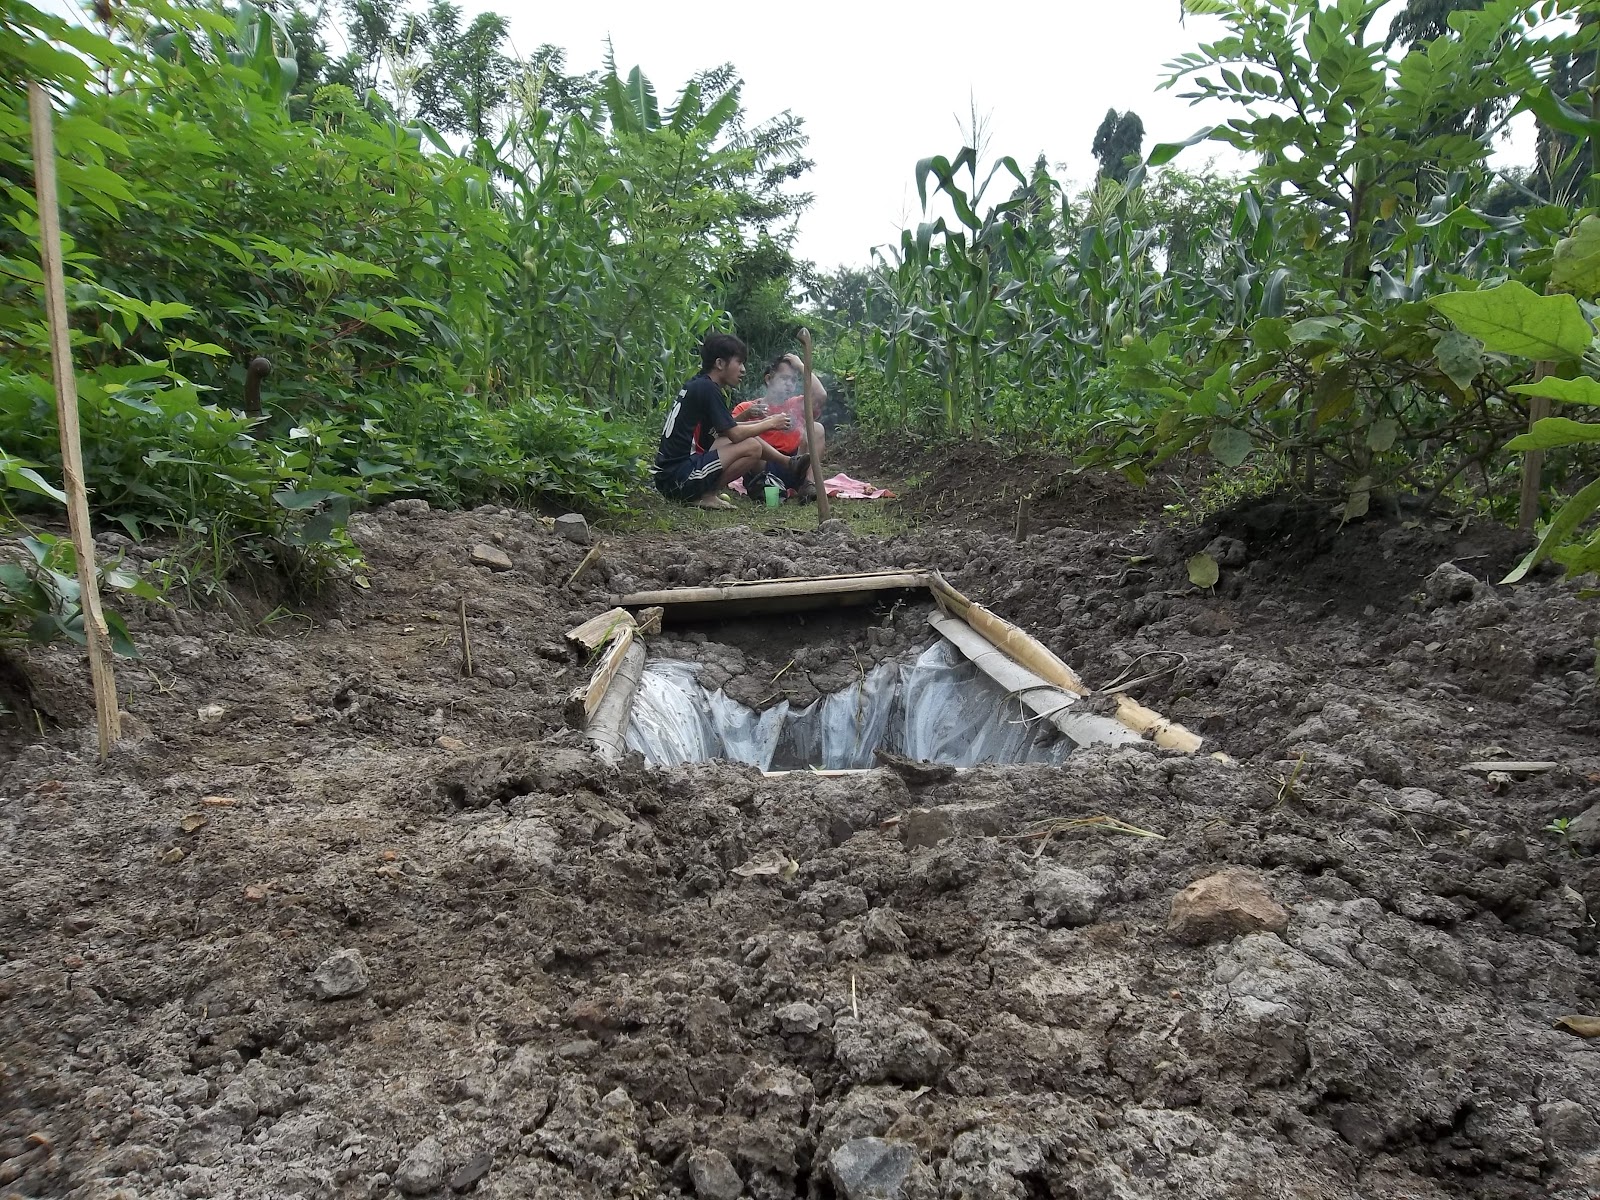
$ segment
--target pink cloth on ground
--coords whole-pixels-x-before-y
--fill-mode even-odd
[[[826,479],[825,484],[829,498],[870,500],[877,499],[898,498],[891,490],[879,488],[841,473]],[[747,495],[742,479],[735,479],[728,484],[728,489],[742,495]]]

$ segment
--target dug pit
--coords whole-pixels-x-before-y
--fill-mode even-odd
[[[621,604],[658,613],[670,632],[646,638],[628,608],[618,607],[610,644],[583,699],[591,738],[615,755],[635,751],[652,767],[720,760],[749,764],[765,771],[871,769],[886,755],[957,767],[1062,762],[1085,745],[1123,745],[1146,736],[1191,736],[1123,698],[1096,697],[1067,666],[1020,630],[970,602],[938,577],[886,574],[793,580],[742,588],[690,589],[624,598]]]

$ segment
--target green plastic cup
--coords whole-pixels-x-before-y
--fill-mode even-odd
[[[766,505],[769,508],[776,508],[780,506],[782,501],[782,490],[778,485],[768,485],[764,486]]]

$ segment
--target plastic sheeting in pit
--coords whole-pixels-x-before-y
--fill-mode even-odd
[[[655,659],[646,664],[627,725],[626,744],[653,765],[675,765],[724,758],[770,770],[870,768],[878,747],[919,760],[960,766],[1024,763],[1062,763],[1077,746],[1047,721],[1038,720],[942,638],[911,661],[885,661],[853,686],[795,710],[785,701],[760,713],[700,684],[693,663]]]

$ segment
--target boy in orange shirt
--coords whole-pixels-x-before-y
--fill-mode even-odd
[[[762,433],[760,438],[781,453],[792,456],[802,449],[804,436],[803,365],[794,354],[784,354],[775,359],[764,374],[766,399],[756,401],[746,401],[734,407],[732,414],[737,422],[744,423],[764,420],[784,414],[791,418],[789,426]],[[793,491],[801,502],[815,500],[818,483],[813,469],[794,472],[773,461],[767,461],[743,480],[751,499],[761,500],[766,486],[775,485],[787,492]],[[813,412],[820,412],[828,394],[813,374],[811,392]],[[825,432],[819,421],[812,424],[815,453],[820,457],[825,445]]]

